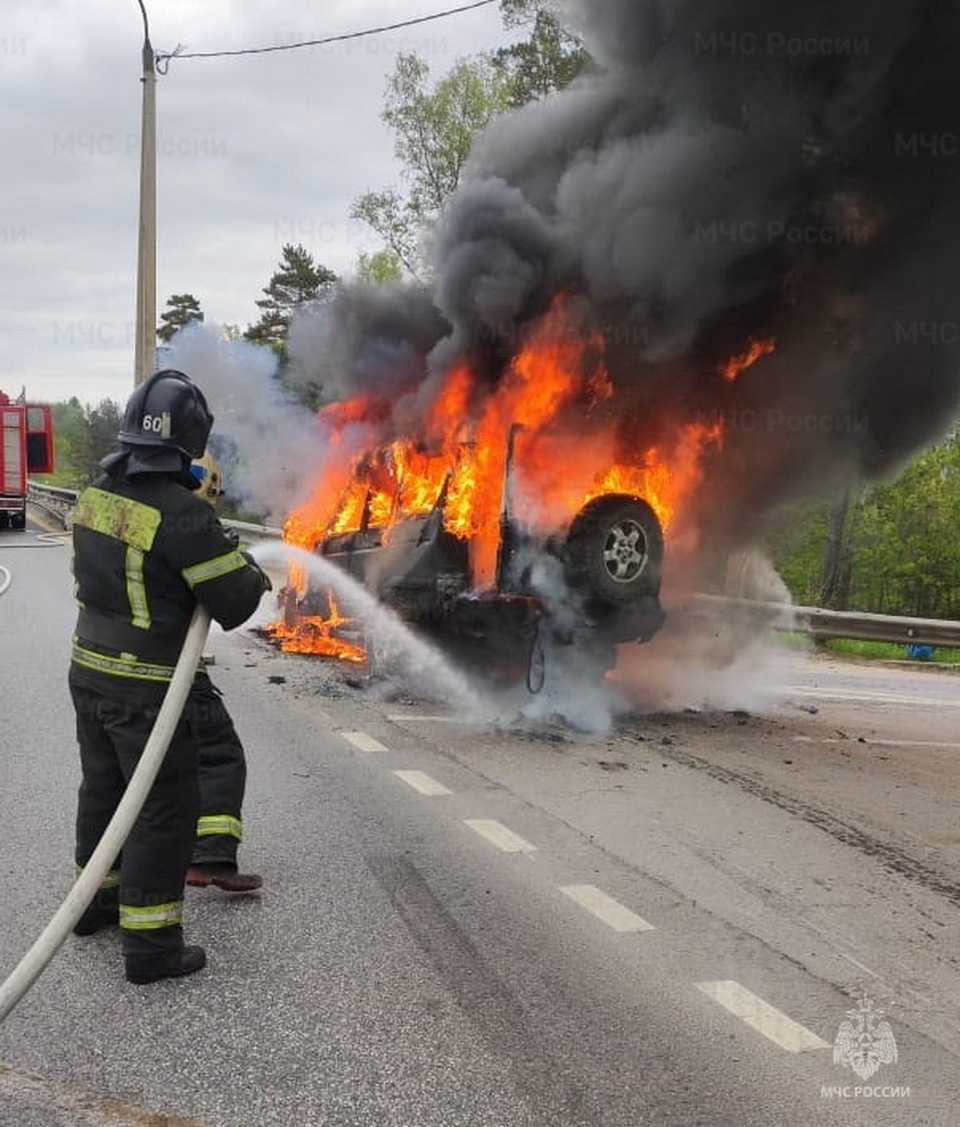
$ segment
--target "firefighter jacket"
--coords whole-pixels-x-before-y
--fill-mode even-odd
[[[72,656],[74,669],[105,689],[122,677],[127,685],[169,683],[197,602],[227,631],[249,619],[270,582],[256,564],[241,552],[208,503],[183,484],[181,475],[161,473],[126,475],[115,471],[104,476],[80,495],[73,515],[73,571],[79,612]]]

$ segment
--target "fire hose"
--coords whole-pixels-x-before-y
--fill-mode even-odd
[[[44,970],[90,903],[114,863],[140,812],[158,772],[180,717],[200,660],[210,624],[209,614],[198,605],[194,612],[176,667],[145,747],[114,814],[94,852],[58,910],[11,974],[0,986],[0,1024]]]

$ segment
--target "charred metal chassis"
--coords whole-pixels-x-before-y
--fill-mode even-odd
[[[389,527],[371,527],[369,502],[364,508],[357,530],[329,535],[319,542],[316,552],[334,562],[407,620],[438,633],[462,647],[479,644],[525,662],[527,687],[536,692],[542,685],[546,649],[575,644],[590,664],[604,668],[613,664],[615,643],[650,639],[662,626],[665,617],[655,594],[644,595],[619,607],[583,596],[576,615],[567,607],[559,616],[532,587],[528,570],[518,565],[520,553],[534,546],[529,535],[515,516],[513,504],[515,445],[522,426],[514,424],[508,436],[494,584],[492,590],[479,592],[471,585],[470,546],[445,528],[444,519],[449,477],[429,514],[405,519]],[[542,550],[563,559],[563,544],[550,541]],[[325,613],[322,604],[311,609],[309,593],[299,607],[305,613]]]

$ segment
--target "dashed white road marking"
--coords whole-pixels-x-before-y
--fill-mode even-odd
[[[449,789],[425,773],[417,770],[397,770],[393,773],[403,781],[423,795],[432,796],[440,796],[452,794]]]
[[[561,886],[560,891],[617,932],[637,932],[654,930],[653,926],[601,890],[592,885],[579,885]]]
[[[697,983],[699,989],[754,1029],[786,1051],[799,1052],[831,1048],[829,1044],[735,981],[730,980]]]
[[[921,697],[898,693],[891,693],[861,689],[833,688],[812,688],[792,686],[779,686],[774,690],[788,697],[804,697],[829,701],[857,701],[868,703],[886,704],[898,707],[945,707],[956,708],[960,707],[960,699],[949,697]]]
[[[464,824],[505,852],[531,852],[537,848],[496,820],[482,819],[467,819]]]
[[[360,751],[374,753],[380,753],[387,752],[389,749],[379,741],[362,731],[344,731],[340,733],[342,737]]]
[[[863,743],[870,746],[903,747],[921,747],[935,749],[954,749],[960,747],[960,742],[952,741],[941,741],[876,738],[872,736],[863,737]],[[793,737],[794,742],[825,744],[852,744],[861,742],[857,737],[837,738],[839,737],[821,738],[797,735]]]
[[[463,717],[435,714],[387,714],[386,719],[393,722],[408,722],[413,721],[418,722],[462,724],[466,722]]]

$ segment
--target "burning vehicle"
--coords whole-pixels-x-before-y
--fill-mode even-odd
[[[311,501],[286,521],[284,538],[335,563],[408,621],[463,653],[482,647],[485,660],[511,658],[533,692],[542,687],[547,654],[569,646],[585,674],[599,674],[614,664],[617,643],[650,641],[665,621],[660,599],[666,537],[684,497],[701,480],[705,457],[722,441],[722,427],[687,422],[675,429],[671,444],[624,451],[600,337],[580,330],[566,300],[558,299],[512,359],[495,393],[478,395],[479,371],[466,361],[448,369],[427,414],[405,420],[404,437],[382,442],[384,404],[367,397],[334,404],[319,413],[333,449],[339,451]],[[312,588],[297,568],[282,595],[283,619],[271,629],[283,649],[361,660],[365,657],[333,592]]]
[[[896,472],[918,449],[945,432],[960,410],[960,339],[955,330],[960,287],[954,235],[960,227],[960,163],[953,159],[959,89],[960,8],[912,0],[895,3],[652,3],[570,0],[562,6],[594,62],[564,90],[493,120],[475,140],[458,185],[430,232],[427,281],[372,287],[345,282],[320,309],[290,323],[288,379],[322,390],[326,405],[311,422],[311,445],[294,512],[283,502],[285,540],[342,567],[406,618],[466,643],[492,642],[521,655],[534,688],[545,648],[603,669],[618,642],[654,638],[682,575],[683,591],[705,590],[730,553],[756,542],[791,504]],[[274,638],[284,649],[364,660],[364,649],[336,596],[310,589],[304,569],[293,568]],[[276,462],[259,412],[255,445]]]
[[[546,651],[557,645],[576,645],[599,668],[613,664],[615,643],[650,640],[665,620],[659,599],[664,544],[661,523],[653,508],[642,498],[623,493],[605,493],[587,502],[566,527],[553,534],[532,528],[517,517],[510,491],[515,474],[515,449],[523,430],[514,426],[508,439],[503,501],[497,531],[496,555],[491,586],[478,591],[471,577],[471,549],[477,545],[455,531],[456,517],[451,495],[456,483],[456,470],[447,471],[433,505],[424,513],[406,507],[403,482],[387,454],[381,467],[379,492],[368,485],[356,529],[327,534],[315,549],[357,579],[405,619],[452,643],[456,640],[485,644],[488,659],[510,653],[523,659],[530,690],[541,688]],[[286,598],[296,620],[313,609],[328,624],[337,608],[328,592],[308,591],[304,599],[288,588]],[[388,500],[395,522],[389,524],[376,501]]]

